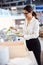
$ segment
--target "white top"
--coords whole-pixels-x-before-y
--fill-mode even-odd
[[[26,24],[28,23],[24,23],[23,32],[25,41],[26,40],[33,39],[33,38],[37,38],[39,35],[39,23],[37,19],[36,20],[34,16],[28,25]]]

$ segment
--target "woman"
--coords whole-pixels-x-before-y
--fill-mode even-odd
[[[40,56],[41,52],[41,48],[40,43],[38,39],[39,33],[39,24],[38,20],[34,17],[33,18],[32,12],[33,14],[33,10],[31,6],[29,5],[28,5],[24,7],[23,12],[25,16],[26,19],[23,30],[24,36],[25,41],[26,39],[26,44],[27,48],[31,51],[33,51],[34,54],[38,63],[38,65],[41,65]]]

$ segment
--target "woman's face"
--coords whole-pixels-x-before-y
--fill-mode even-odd
[[[29,12],[25,10],[23,10],[24,16],[25,14],[26,19],[30,20],[32,17],[32,12]]]

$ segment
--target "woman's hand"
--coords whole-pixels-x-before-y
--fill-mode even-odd
[[[23,36],[25,35],[19,34],[16,36],[23,37],[25,37]]]
[[[15,27],[10,27],[10,29],[17,30],[17,28]]]

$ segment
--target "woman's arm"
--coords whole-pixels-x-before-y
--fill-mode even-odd
[[[10,27],[10,29],[17,30],[17,27]]]

